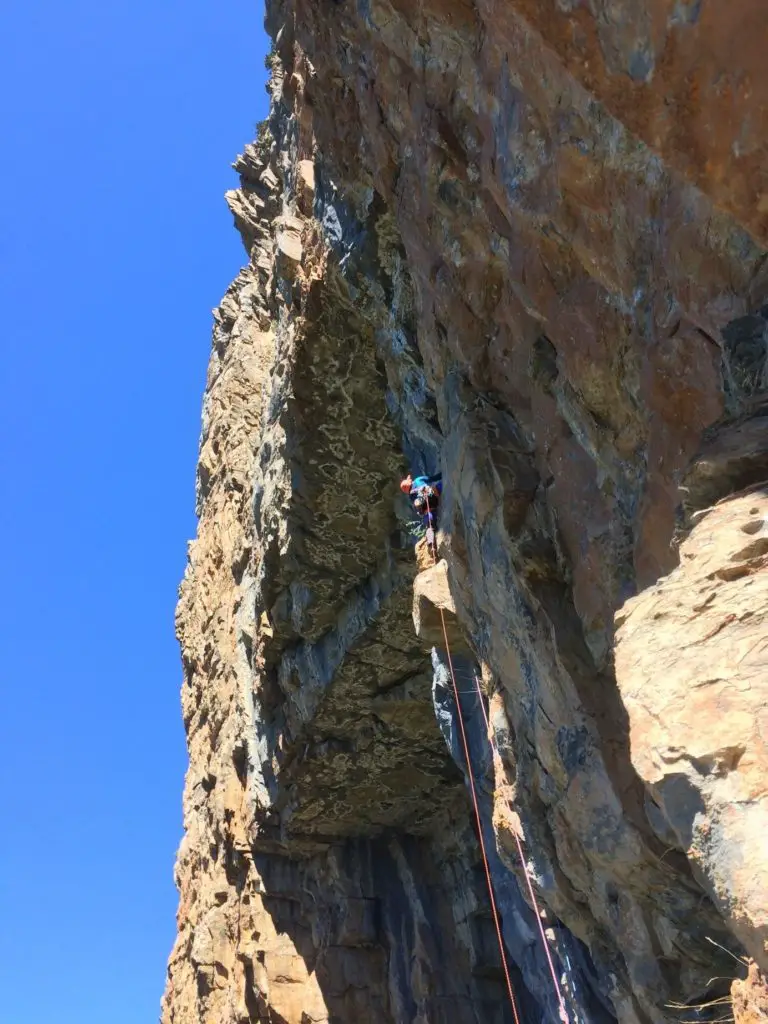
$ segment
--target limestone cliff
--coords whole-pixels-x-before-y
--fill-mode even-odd
[[[421,0],[269,0],[266,17],[273,41],[270,117],[236,163],[242,184],[227,197],[249,259],[216,312],[198,471],[198,531],[179,598],[178,625],[184,664],[183,708],[190,753],[177,877],[181,902],[162,1013],[165,1024],[512,1022],[472,811],[458,719],[466,725],[482,829],[521,1021],[557,1021],[560,1001],[547,964],[551,956],[569,1020],[585,1024],[764,1019],[768,962],[768,711],[768,484],[768,71],[763,69],[768,15],[755,0],[534,0]],[[438,566],[419,575],[407,503],[396,486],[405,467],[444,472]],[[521,837],[544,920],[545,950],[514,837]],[[446,617],[460,697],[454,700],[438,608]]]

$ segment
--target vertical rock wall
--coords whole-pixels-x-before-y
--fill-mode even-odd
[[[170,963],[163,1019],[177,1021],[358,1020],[511,1021],[483,875],[459,772],[441,736],[431,702],[431,662],[412,625],[413,543],[395,514],[393,501],[402,460],[399,432],[386,409],[384,368],[376,355],[375,329],[390,316],[374,223],[357,223],[330,186],[324,200],[310,166],[289,162],[294,125],[276,103],[272,127],[238,161],[243,187],[228,196],[251,259],[218,310],[205,407],[198,484],[200,525],[182,590],[177,621],[186,670],[183,697],[191,760],[185,795],[185,834],[176,870],[180,889],[179,934]],[[550,999],[536,955],[513,974],[524,1020],[541,1020]],[[324,234],[323,219],[339,231]]]
[[[163,1008],[165,1023],[511,1021],[456,736],[457,708],[446,685],[445,655],[417,637],[411,617],[415,562],[407,508],[396,487],[400,470],[443,468],[445,483],[440,539],[466,682],[480,675],[498,755],[492,758],[477,695],[462,693],[486,840],[523,1021],[556,1021],[558,1007],[512,835],[521,831],[573,1021],[637,1023],[715,1019],[747,953],[765,970],[764,742],[768,679],[762,642],[762,481],[768,478],[765,114],[768,83],[757,42],[768,18],[746,0],[721,10],[704,3],[583,4],[285,0],[267,5],[274,43],[271,118],[237,163],[242,187],[227,196],[249,260],[217,311],[198,474],[199,528],[178,605],[190,766],[185,795],[185,833],[176,870],[182,901]],[[692,654],[676,638],[691,629]]]

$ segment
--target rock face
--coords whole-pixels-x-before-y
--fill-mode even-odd
[[[765,978],[754,963],[750,963],[746,979],[733,982],[731,1003],[733,1011],[734,1024],[764,1024],[768,1019],[768,985]]]
[[[249,259],[216,313],[198,473],[199,525],[177,611],[190,761],[177,874],[181,902],[163,1009],[164,1024],[512,1022],[477,838],[484,840],[521,1022],[557,1021],[562,998],[569,1021],[640,1024],[715,1019],[750,955],[756,968],[734,987],[733,1012],[759,1012],[766,960],[766,598],[768,458],[768,79],[763,57],[768,18],[757,2],[523,0],[404,4],[397,0],[270,0],[267,23],[273,37],[271,118],[236,163],[242,186],[226,196]],[[416,563],[407,503],[396,487],[404,468],[444,472],[437,567]],[[445,613],[460,697],[454,699],[438,608]],[[542,937],[517,849],[520,837],[544,923]],[[479,828],[466,793],[470,774],[478,796]],[[466,730],[472,768],[465,762],[458,715]]]
[[[442,559],[428,566],[418,574],[414,582],[413,593],[413,623],[415,633],[429,651],[434,647],[445,648],[447,644],[450,650],[457,653],[465,653],[468,649],[465,637],[456,619],[454,602],[451,594],[447,563]]]
[[[765,667],[768,636],[768,498],[761,488],[722,502],[701,519],[681,547],[680,568],[626,604],[619,617],[616,653],[617,682],[631,723],[630,738],[633,765],[646,786],[649,817],[658,833],[667,835],[671,848],[682,850],[742,945],[763,966],[768,965],[768,875],[765,870],[765,847],[768,834],[768,674]]]

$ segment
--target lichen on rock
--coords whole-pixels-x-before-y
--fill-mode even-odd
[[[547,951],[572,1024],[641,1024],[714,1019],[729,1000],[735,1014],[762,1013],[767,934],[765,581],[768,555],[768,307],[765,16],[757,3],[441,2],[269,0],[266,19],[273,41],[270,119],[236,162],[241,185],[226,196],[249,260],[216,310],[198,467],[198,525],[176,619],[184,664],[182,703],[190,755],[177,874],[181,903],[163,1007],[164,1024],[512,1022],[468,787],[470,771],[521,1022],[557,1021],[560,1006]],[[396,486],[404,469],[444,473],[436,564],[414,545],[409,505]],[[545,913],[545,949],[527,881]],[[471,767],[458,740],[459,715],[466,729]]]

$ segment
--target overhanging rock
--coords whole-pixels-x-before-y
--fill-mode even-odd
[[[426,649],[434,647],[445,648],[447,644],[452,652],[470,653],[470,648],[456,618],[456,609],[450,590],[447,561],[443,560],[418,574],[414,582],[413,601],[413,621],[416,634]]]

